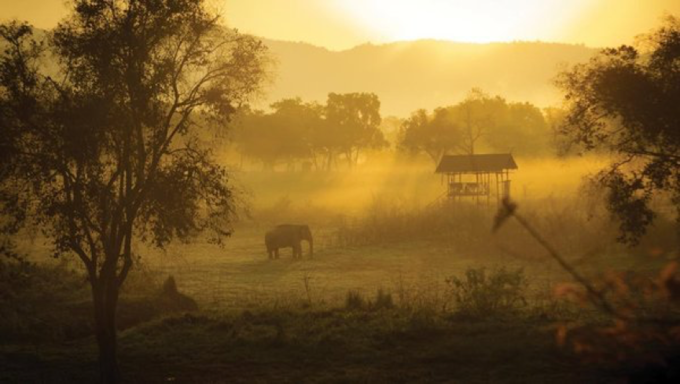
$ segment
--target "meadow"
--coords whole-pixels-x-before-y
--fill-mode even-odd
[[[351,289],[370,295],[379,289],[395,293],[399,291],[423,291],[414,296],[431,295],[444,303],[444,280],[469,268],[493,267],[523,268],[536,286],[546,289],[568,278],[520,228],[512,225],[497,234],[490,232],[497,207],[496,201],[447,205],[441,198],[445,187],[426,163],[383,164],[369,165],[351,172],[273,172],[251,171],[235,173],[234,182],[250,209],[242,212],[233,235],[221,248],[200,239],[190,244],[173,244],[161,251],[147,248],[139,252],[144,268],[165,276],[173,274],[184,291],[207,307],[218,309],[239,309],[307,302],[316,305],[337,306]],[[514,178],[514,189],[521,207],[548,237],[588,270],[597,271],[605,262],[601,259],[616,260],[613,264],[625,268],[635,268],[646,259],[633,257],[613,242],[617,230],[601,208],[592,210],[599,203],[597,196],[575,199],[585,179],[599,164],[592,159],[572,159],[563,161],[525,160]],[[264,231],[280,223],[303,223],[311,225],[315,241],[313,258],[308,257],[307,243],[303,245],[304,260],[292,260],[292,250],[284,249],[280,260],[268,261],[264,243]]]
[[[596,310],[555,296],[556,289],[572,279],[519,225],[511,221],[495,234],[491,231],[497,203],[448,204],[438,199],[445,187],[427,164],[366,166],[346,173],[236,171],[234,181],[249,209],[242,209],[232,237],[220,248],[199,237],[191,244],[174,243],[163,250],[146,247],[137,249],[138,263],[123,290],[122,313],[142,309],[144,297],[152,297],[168,276],[173,276],[181,292],[195,300],[200,311],[147,314],[121,328],[121,362],[127,382],[535,382],[606,382],[631,374],[630,366],[589,364],[555,340],[559,324],[601,319]],[[630,271],[656,273],[672,246],[663,220],[636,249],[616,244],[617,227],[605,212],[596,189],[588,190],[583,181],[602,160],[572,158],[567,160],[519,160],[520,170],[514,176],[514,192],[522,214],[583,274],[594,279],[606,274]],[[20,340],[0,346],[1,363],[8,368],[0,376],[2,382],[58,382],[85,381],[96,373],[94,339],[61,331],[27,343]],[[29,257],[62,272],[72,270],[72,285],[58,301],[60,309],[16,330],[33,335],[37,327],[67,327],[69,320],[87,324],[87,285],[76,262],[45,262],[48,248],[37,237],[22,244]],[[282,222],[308,223],[315,237],[313,258],[304,244],[304,258],[294,261],[290,249],[282,250],[280,260],[268,260],[263,242],[264,231]],[[471,271],[486,273],[486,285],[473,292],[473,311],[464,312],[454,280],[464,281]],[[64,321],[64,308],[81,308]],[[499,303],[501,293],[509,295],[509,302]],[[499,276],[502,282],[494,286],[492,276]],[[5,323],[4,334],[14,332]]]

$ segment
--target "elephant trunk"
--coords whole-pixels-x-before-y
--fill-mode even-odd
[[[313,256],[313,239],[310,237],[308,241],[309,245],[309,249],[310,257]]]

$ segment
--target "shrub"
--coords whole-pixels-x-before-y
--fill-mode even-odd
[[[345,305],[345,309],[350,310],[361,310],[367,308],[367,304],[366,301],[360,293],[356,291],[348,291],[346,298]]]
[[[391,293],[387,293],[380,289],[377,292],[375,301],[371,307],[375,310],[384,309],[390,309],[394,307],[394,305]]]
[[[522,269],[509,271],[502,267],[487,273],[486,268],[468,269],[462,278],[455,276],[450,277],[446,281],[456,302],[458,314],[475,317],[498,315],[514,311],[527,304],[524,295],[527,285],[527,281]]]
[[[366,300],[358,291],[348,291],[345,303],[345,309],[350,310],[370,310],[374,311],[377,310],[394,308],[394,304],[391,293],[387,293],[380,289],[376,293],[375,301]]]

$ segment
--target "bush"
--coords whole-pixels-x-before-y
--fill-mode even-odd
[[[87,276],[80,271],[71,269],[66,259],[59,264],[53,265],[10,260],[6,261],[0,259],[0,342],[59,342],[78,339],[92,335],[92,300]],[[117,326],[119,330],[127,329],[164,314],[198,310],[197,304],[194,300],[178,291],[174,280],[171,276],[160,291],[154,280],[144,282],[138,279],[137,286],[141,291],[127,288],[130,292],[121,296],[117,312]]]
[[[345,302],[345,309],[350,310],[361,310],[367,308],[367,304],[366,301],[360,293],[355,291],[348,291]]]
[[[21,261],[0,261],[0,340],[7,342],[49,340],[64,340],[82,334],[81,329],[86,328],[92,311],[88,308],[81,308],[79,304],[89,299],[88,283],[84,275],[69,268],[66,262],[56,265],[43,265]]]
[[[465,276],[461,278],[454,276],[450,277],[446,281],[450,288],[457,305],[457,313],[465,316],[476,317],[500,315],[514,311],[527,304],[524,294],[527,287],[527,281],[522,269],[510,271],[502,267],[489,272],[484,268],[471,268],[466,271]]]
[[[376,297],[374,301],[367,300],[358,291],[349,291],[347,294],[345,304],[345,309],[350,310],[370,310],[374,311],[384,309],[389,309],[394,308],[394,303],[391,294],[384,292],[381,288],[376,292]]]
[[[394,307],[393,299],[391,294],[385,292],[380,288],[377,292],[375,301],[371,307],[375,310],[386,309],[390,309]]]
[[[392,244],[398,242],[417,240],[451,240],[462,247],[477,243],[481,239],[490,236],[489,225],[491,218],[489,212],[479,210],[475,205],[463,204],[455,206],[448,203],[431,205],[424,207],[413,206],[388,196],[376,196],[363,210],[360,216],[339,222],[336,235],[338,244],[342,246],[359,246],[381,244]]]

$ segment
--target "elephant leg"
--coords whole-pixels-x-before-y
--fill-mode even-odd
[[[274,251],[275,257],[277,259],[279,259],[279,250],[277,247]]]

